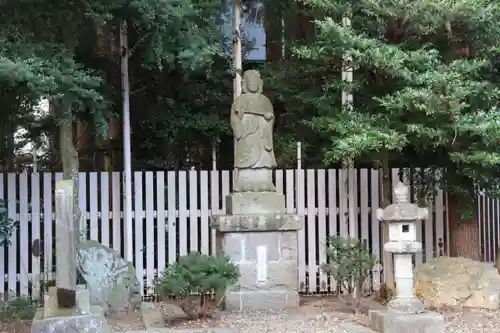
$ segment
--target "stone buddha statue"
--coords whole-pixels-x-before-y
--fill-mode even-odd
[[[243,93],[234,102],[231,109],[230,121],[236,141],[234,164],[238,174],[234,190],[236,192],[249,192],[276,191],[272,181],[272,168],[277,167],[273,146],[273,138],[274,116],[273,107],[269,99],[262,94],[263,87],[263,83],[259,72],[255,70],[246,70],[243,75]]]

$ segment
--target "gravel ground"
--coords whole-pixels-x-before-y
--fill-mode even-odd
[[[171,322],[170,328],[201,328],[220,327],[233,328],[240,332],[251,333],[273,332],[280,333],[284,332],[321,333],[334,332],[339,323],[356,322],[362,324],[366,324],[367,317],[356,317],[343,311],[338,311],[330,304],[321,301],[305,304],[296,311],[290,312],[278,312],[268,311],[257,313],[227,314],[221,315],[219,319],[209,319],[197,321],[187,321],[183,320]],[[463,311],[449,311],[444,313],[446,320],[446,333],[495,333],[500,332],[500,311],[465,310]],[[116,332],[125,332],[129,330],[139,330],[144,329],[140,314],[136,313],[121,319],[108,319],[108,322]],[[21,321],[23,322],[0,323],[0,333],[29,333],[31,321]],[[172,307],[158,304],[159,309],[163,310],[168,317],[172,318]]]
[[[207,319],[195,321],[185,321],[181,311],[168,304],[158,304],[158,308],[165,314],[168,327],[181,329],[190,328],[206,328],[215,327],[232,328],[238,331],[247,333],[274,332],[278,333],[287,332],[310,332],[320,333],[335,332],[338,324],[353,322],[363,325],[367,325],[368,319],[366,315],[356,317],[348,312],[345,306],[337,304],[334,299],[329,298],[305,302],[297,311],[289,312],[275,312],[271,311],[236,314],[223,314],[217,319]],[[500,333],[500,312],[481,310],[445,311],[445,333]]]

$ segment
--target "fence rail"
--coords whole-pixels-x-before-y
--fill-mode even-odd
[[[134,264],[145,295],[150,293],[155,275],[176,261],[178,257],[192,251],[210,254],[215,252],[214,231],[209,228],[209,216],[226,208],[224,197],[231,192],[232,185],[232,171],[179,171],[133,172],[133,190]],[[299,232],[298,243],[299,284],[303,293],[323,293],[336,290],[320,268],[327,261],[326,254],[327,237],[334,235],[350,236],[364,239],[373,252],[382,260],[382,226],[376,218],[376,210],[379,206],[379,171],[371,169],[358,169],[356,173],[356,202],[358,217],[356,221],[348,221],[347,171],[342,169],[311,169],[307,170],[275,170],[274,175],[277,191],[286,194],[286,212],[304,215],[305,225]],[[0,266],[0,293],[31,294],[34,298],[40,294],[40,279],[52,279],[56,252],[54,248],[54,196],[55,182],[62,179],[62,173],[9,173],[0,175],[0,195],[7,203],[9,216],[19,222],[19,227],[8,246],[0,248],[0,256],[4,261]],[[97,240],[123,254],[123,181],[121,172],[92,172],[79,174],[79,204],[84,216],[81,227],[85,238]],[[416,256],[416,264],[447,252],[447,227],[444,194],[439,190],[434,198],[429,202],[430,218],[424,223],[419,223],[417,238],[423,242],[424,251]],[[393,181],[404,180],[410,183],[419,170],[406,170],[392,169]],[[373,272],[372,283],[375,290],[381,285],[383,261]]]

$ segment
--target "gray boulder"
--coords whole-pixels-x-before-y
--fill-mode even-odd
[[[123,315],[128,312],[138,310],[141,305],[141,296],[140,285],[133,265],[121,258],[117,252],[105,246],[94,240],[82,241],[77,244],[77,267],[80,273],[86,282],[90,293],[91,304],[103,306],[102,307],[106,316],[118,316]]]

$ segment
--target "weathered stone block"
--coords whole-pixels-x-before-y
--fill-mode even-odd
[[[100,333],[112,333],[111,329],[109,328],[103,315],[102,310],[99,306],[92,306],[90,314],[79,314],[70,309],[64,309],[60,310],[59,315],[51,317],[45,318],[43,309],[38,310],[32,323],[31,329],[31,333]]]
[[[293,231],[286,231],[280,233],[279,244],[280,255],[280,259],[284,261],[297,261],[297,249],[298,243],[297,232]]]
[[[297,291],[275,290],[269,291],[263,290],[265,291],[237,292],[230,292],[226,295],[225,302],[225,306],[227,311],[268,310],[276,310],[285,309],[291,307],[295,307],[299,306],[299,295]]]
[[[257,232],[235,233],[222,233],[218,232],[216,241],[218,253],[225,253],[232,261],[237,263],[242,262],[251,262],[257,260],[257,247],[264,245],[267,249],[267,261],[293,260],[297,261],[297,235],[295,231],[285,231],[283,232]]]
[[[369,312],[369,319],[371,328],[380,333],[444,333],[444,318],[441,314],[433,312],[427,312],[416,314],[406,314],[389,311],[375,311],[373,310]]]
[[[274,192],[241,192],[239,193],[233,193],[225,197],[226,203],[226,214],[230,215],[245,214],[268,214],[279,213],[283,214],[286,212],[285,195]]]
[[[279,232],[252,232],[244,234],[245,250],[245,254],[244,261],[257,261],[257,248],[260,246],[265,246],[267,250],[267,261],[277,261],[280,259],[279,244],[279,239],[280,235]]]
[[[271,231],[285,231],[298,230],[302,228],[302,218],[297,215],[276,213],[277,214],[264,214],[260,215],[256,214],[238,215],[212,215],[210,218],[210,223],[211,227],[221,232],[248,232]]]
[[[258,269],[257,265],[253,263],[245,264],[241,264],[239,267],[241,276],[237,284],[233,288],[234,291],[247,291],[270,290],[280,289],[285,290],[294,291],[298,290],[298,274],[297,263],[293,261],[289,261],[287,262],[268,262],[266,268],[267,272],[266,281],[258,281]]]

